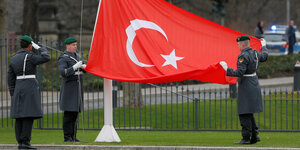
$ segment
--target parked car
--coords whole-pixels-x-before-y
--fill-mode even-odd
[[[266,45],[269,50],[269,53],[272,55],[279,55],[288,54],[288,46],[286,40],[286,30],[288,26],[284,26],[283,25],[279,26],[273,26],[272,25],[271,30],[265,31],[264,35],[267,45]],[[298,31],[296,31],[296,37],[297,41],[295,45],[294,46],[294,53],[299,53],[300,51],[300,32]]]

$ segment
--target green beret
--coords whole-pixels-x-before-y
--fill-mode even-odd
[[[68,37],[67,39],[66,37],[66,41],[65,39],[64,44],[70,44],[78,41],[77,40],[77,39],[72,37]]]
[[[239,37],[235,40],[238,42],[248,40],[249,40],[251,39],[247,36],[244,35]]]
[[[20,39],[29,43],[30,43],[34,40],[29,36],[25,35],[20,38]]]

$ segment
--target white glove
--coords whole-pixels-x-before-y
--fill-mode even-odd
[[[262,37],[261,42],[262,47],[267,45],[266,44],[265,38],[264,40]]]
[[[78,62],[72,66],[74,71],[81,67],[82,63],[82,61],[80,61]]]
[[[82,64],[81,67],[83,69],[85,69],[86,68],[86,64]]]
[[[226,72],[228,68],[228,67],[226,62],[224,61],[220,61],[219,63],[223,68]]]
[[[31,42],[33,47],[38,50],[40,47],[40,46],[35,43],[33,41]]]

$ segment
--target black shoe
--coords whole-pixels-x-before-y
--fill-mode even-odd
[[[83,142],[78,139],[76,137],[74,141],[77,142]]]
[[[240,141],[233,144],[251,144],[250,141],[250,140],[243,139]]]
[[[261,141],[260,137],[258,135],[256,136],[257,142]]]
[[[36,149],[38,148],[33,147],[28,143],[23,143],[19,145],[18,148],[19,149]]]
[[[18,144],[18,149],[23,149],[23,145],[22,144]]]
[[[69,136],[64,136],[64,142],[74,142],[74,140]]]
[[[75,142],[71,139],[66,139],[68,140],[64,140],[64,142]]]
[[[252,137],[250,143],[253,144],[257,143],[257,142],[261,141],[259,136],[257,135],[254,137]]]

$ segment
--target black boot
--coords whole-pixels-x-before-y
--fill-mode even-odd
[[[253,144],[254,144],[260,141],[260,137],[257,135],[253,136],[252,135],[250,143]]]
[[[246,139],[245,137],[240,141],[233,144],[250,144],[250,138],[247,137]]]
[[[258,130],[256,130],[252,132],[251,141],[250,140],[251,144],[254,144],[260,141],[260,137],[258,135]]]
[[[74,142],[74,141],[71,136],[67,135],[64,135],[64,142]]]
[[[83,142],[77,138],[76,135],[76,130],[75,133],[72,137],[72,140],[75,142]]]
[[[18,149],[22,149],[20,148],[22,144],[22,142],[21,141],[18,141]]]
[[[77,142],[81,142],[81,140],[80,140],[75,137],[74,141]]]
[[[258,142],[262,141],[261,140],[259,136],[258,135],[256,136],[257,142]]]
[[[31,145],[29,141],[28,141],[21,143],[18,147],[18,149],[38,149],[32,146]]]
[[[83,142],[77,138],[77,126],[75,125],[74,129],[73,132],[74,130],[72,137],[73,141],[76,142]]]
[[[80,140],[76,137],[76,130],[75,133],[72,137],[72,140],[75,142],[84,142]]]

